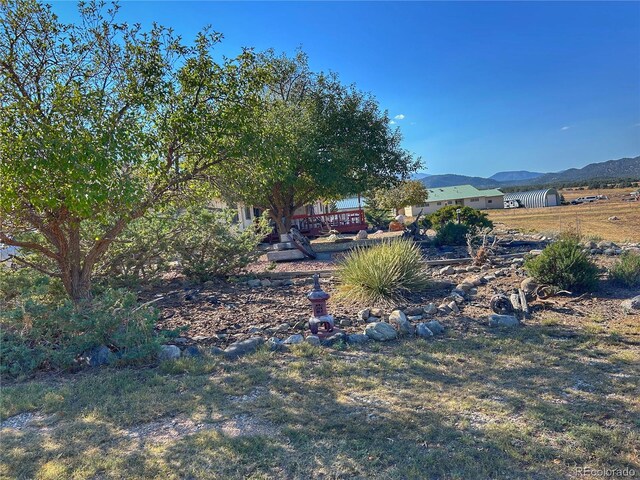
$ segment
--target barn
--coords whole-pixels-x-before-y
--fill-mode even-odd
[[[556,206],[560,205],[560,196],[556,189],[551,189],[530,191],[511,193],[506,193],[504,196],[505,209],[511,202],[512,206],[517,200],[524,208],[538,208]]]

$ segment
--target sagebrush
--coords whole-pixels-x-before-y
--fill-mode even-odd
[[[613,265],[610,270],[610,278],[615,284],[626,287],[640,287],[640,253],[627,251],[623,253],[617,261]]]
[[[390,304],[400,301],[410,292],[423,290],[429,283],[420,249],[415,243],[403,240],[396,240],[366,249],[362,248],[355,249],[346,255],[338,268],[337,275],[339,282],[339,298],[347,298],[351,301],[367,305],[378,304]]]
[[[539,256],[527,259],[525,263],[525,270],[539,283],[553,286],[557,288],[574,292],[581,292],[593,290],[597,286],[598,274],[598,267],[590,260],[577,239],[571,236],[563,236],[559,240],[545,248]]]

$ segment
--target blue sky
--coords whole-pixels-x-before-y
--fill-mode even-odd
[[[308,2],[125,2],[121,3],[120,19],[149,26],[152,21],[169,26],[189,41],[207,23],[225,36],[219,51],[229,56],[238,54],[243,46],[293,53],[298,46],[308,53],[313,70],[335,70],[344,83],[355,83],[359,89],[372,93],[404,133],[404,147],[421,157],[429,174],[452,173],[485,176],[504,170],[556,171],[621,157],[640,155],[640,2],[538,2],[534,3],[510,2]],[[64,22],[77,19],[75,2],[53,2],[54,10]]]

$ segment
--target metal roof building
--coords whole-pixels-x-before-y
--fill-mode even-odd
[[[560,205],[560,196],[556,189],[547,189],[545,190],[540,190],[511,193],[506,193],[504,196],[504,202],[515,200],[519,200],[525,208],[540,208]]]

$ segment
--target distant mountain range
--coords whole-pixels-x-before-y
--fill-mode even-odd
[[[425,173],[415,174],[413,178],[421,181],[429,188],[445,187],[468,184],[481,189],[517,186],[546,185],[587,181],[593,180],[612,179],[640,178],[640,156],[632,158],[625,158],[590,164],[582,168],[573,168],[559,172],[547,173],[524,171],[511,171],[499,172],[488,178],[450,174],[438,175],[429,175]]]

